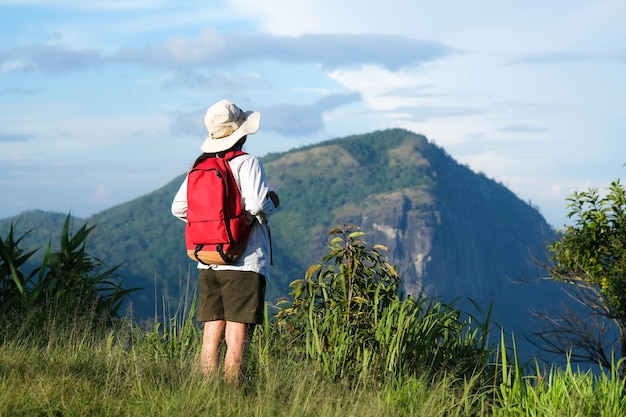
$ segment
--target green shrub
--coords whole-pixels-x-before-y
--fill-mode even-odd
[[[369,246],[362,238],[365,234],[352,225],[330,230],[330,253],[324,257],[322,263],[311,266],[307,271],[304,278],[290,283],[292,301],[285,300],[280,304],[273,330],[288,342],[282,344],[295,353],[317,362],[326,375],[335,378],[387,380],[397,379],[424,371],[452,371],[462,374],[482,371],[491,352],[487,345],[489,313],[483,323],[475,323],[473,318],[443,303],[423,297],[405,299],[399,292],[400,280],[394,267],[387,262],[382,254],[387,249],[380,245]]]
[[[34,325],[43,325],[47,318],[53,317],[57,320],[73,317],[91,317],[95,320],[108,319],[116,317],[125,297],[136,288],[128,289],[123,288],[116,273],[117,267],[107,268],[101,260],[86,253],[86,242],[93,228],[84,225],[74,234],[70,234],[70,215],[68,214],[61,232],[59,252],[52,252],[50,242],[44,252],[41,264],[29,273],[23,272],[27,261],[39,250],[27,251],[19,245],[28,232],[20,237],[14,235],[13,223],[5,240],[0,237],[0,316],[4,319],[10,318],[28,317]]]

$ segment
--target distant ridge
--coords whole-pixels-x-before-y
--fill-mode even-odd
[[[458,299],[461,306],[469,306],[466,296],[486,310],[494,301],[494,319],[508,331],[531,332],[533,324],[528,309],[554,305],[564,300],[561,289],[551,282],[519,283],[520,279],[534,280],[541,275],[532,262],[534,256],[543,256],[546,244],[554,238],[554,232],[537,210],[520,199],[504,186],[458,163],[443,150],[422,136],[403,129],[391,129],[336,139],[286,152],[270,154],[262,158],[270,183],[281,196],[281,209],[272,219],[274,265],[267,299],[272,303],[286,293],[289,282],[302,276],[308,265],[319,262],[326,251],[326,231],[341,223],[359,225],[366,234],[367,242],[383,244],[390,249],[389,261],[396,266],[402,277],[404,290],[411,295],[423,290],[446,301]],[[127,285],[146,288],[134,298],[134,310],[144,316],[154,314],[155,302],[165,295],[175,301],[190,275],[195,284],[195,265],[184,255],[183,224],[170,214],[171,199],[184,178],[182,174],[154,192],[101,212],[84,221],[98,225],[87,250],[111,265],[123,263],[120,271]],[[35,211],[23,213],[19,230],[35,229],[27,242],[40,242],[41,247],[60,227],[64,215]],[[0,221],[2,234],[8,229],[9,218]]]

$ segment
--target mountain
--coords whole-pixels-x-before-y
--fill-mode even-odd
[[[529,309],[552,306],[564,299],[561,288],[554,283],[535,280],[542,275],[533,262],[533,258],[545,256],[545,246],[556,236],[540,213],[501,184],[458,163],[443,150],[420,135],[401,129],[391,129],[337,139],[261,158],[270,184],[281,197],[281,208],[272,218],[272,241],[274,265],[267,298],[270,303],[286,293],[289,282],[301,277],[309,265],[320,261],[326,252],[327,230],[339,224],[359,225],[366,234],[366,241],[390,248],[389,261],[398,267],[406,294],[414,294],[422,290],[447,302],[458,299],[459,306],[471,307],[470,298],[485,310],[494,302],[494,319],[508,331],[529,332],[533,325]],[[125,285],[146,288],[134,297],[134,310],[144,316],[153,314],[163,295],[175,301],[189,278],[195,283],[195,267],[184,252],[184,224],[170,214],[170,202],[183,179],[184,173],[158,190],[85,219],[75,219],[74,223],[87,222],[97,225],[87,250],[110,265],[124,263],[120,269]],[[35,211],[22,213],[17,230],[34,230],[25,242],[43,246],[61,227],[64,215]],[[0,234],[5,235],[10,219],[0,220]]]

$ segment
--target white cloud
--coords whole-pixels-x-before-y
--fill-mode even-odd
[[[241,63],[264,61],[268,60],[290,64],[317,64],[330,69],[356,67],[369,64],[375,64],[392,70],[417,65],[442,58],[456,52],[451,48],[438,42],[418,40],[405,37],[388,35],[310,34],[294,37],[269,35],[261,33],[223,34],[208,28],[195,37],[178,36],[161,44],[153,44],[146,47],[122,49],[114,58],[120,62],[148,66],[157,65],[163,67],[181,66],[185,68],[210,66],[217,67],[231,67]]]

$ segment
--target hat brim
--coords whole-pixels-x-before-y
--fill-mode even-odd
[[[258,131],[260,124],[260,113],[255,111],[246,111],[244,113],[246,118],[242,124],[231,135],[218,139],[214,139],[207,137],[201,147],[202,152],[207,153],[215,153],[224,151],[229,149],[233,146],[243,137],[247,135],[256,133]]]

